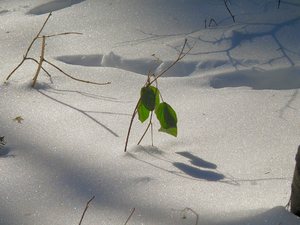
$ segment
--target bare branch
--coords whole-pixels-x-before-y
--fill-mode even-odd
[[[130,124],[128,130],[126,139],[125,144],[124,152],[128,151],[127,150],[128,143],[131,130],[131,129],[133,122],[134,119],[137,113],[137,109],[140,103],[141,100],[140,97],[134,109],[134,111],[131,118]]]
[[[34,43],[38,38],[43,30],[50,17],[52,14],[52,12],[48,14],[48,16],[43,24],[41,28],[30,44],[24,56],[24,57],[28,57],[27,56],[31,48]]]
[[[17,71],[24,62],[26,60],[25,56],[22,61],[13,69],[7,77],[6,80],[8,80],[12,75],[15,71]]]
[[[41,65],[41,69],[51,78],[51,76],[49,72],[42,66]],[[36,59],[29,57],[25,59],[27,60],[31,60],[37,63],[38,65],[39,63]]]
[[[26,60],[30,50],[32,47],[34,43],[38,38],[43,30],[50,17],[52,14],[53,13],[49,13],[48,17],[46,19],[41,28],[35,37],[34,37],[25,53],[25,55],[24,55],[22,60],[13,70],[7,77],[6,80],[8,80],[16,70],[20,69],[19,68],[24,62]]]
[[[42,65],[43,61],[44,61],[45,47],[45,42],[46,38],[47,37],[43,36],[41,50],[40,61],[39,61],[37,70],[35,75],[33,79],[32,87],[34,87],[36,83],[38,75],[39,75]]]
[[[83,33],[77,32],[63,32],[65,33],[61,33],[49,35],[45,35],[45,37],[49,38],[52,37],[60,36],[65,35],[74,35],[72,34],[77,35],[83,35]],[[39,36],[38,38],[42,38],[44,36]]]

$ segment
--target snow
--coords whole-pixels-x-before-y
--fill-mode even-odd
[[[284,206],[288,203],[300,132],[299,124],[300,52],[299,42],[300,28],[300,5],[298,0],[282,1],[278,10],[276,0],[231,0],[230,8],[236,19],[234,24],[221,0],[153,0],[149,1],[139,0],[41,0],[1,0],[0,5],[1,80],[0,93],[0,136],[5,136],[6,145],[0,150],[0,225],[59,224],[78,224],[87,201],[95,196],[88,209],[82,224],[124,224],[133,209],[136,208],[128,224],[171,225],[197,224],[208,225],[300,225],[300,219],[287,211]],[[186,37],[191,48],[189,54],[159,79],[159,88],[165,101],[173,106],[179,120],[177,138],[158,132],[159,124],[154,120],[154,147],[148,134],[140,146],[136,145],[146,126],[135,119],[129,142],[128,152],[124,153],[125,140],[131,116],[149,71],[158,73],[172,63],[177,57]],[[38,78],[36,89],[31,88],[31,83],[38,64],[28,60],[4,83],[7,76],[21,60],[30,43],[51,11],[53,12],[42,34],[53,34],[65,32],[79,32],[84,34],[60,36],[46,39],[45,57],[73,77],[103,83],[111,81],[110,85],[99,86],[73,81],[48,64],[43,64],[52,76],[51,81],[43,71]],[[36,42],[29,55],[39,60],[41,43]],[[205,22],[213,18],[218,24],[205,28]],[[16,117],[24,119],[19,124]]]

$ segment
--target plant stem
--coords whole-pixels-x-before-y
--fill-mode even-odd
[[[134,119],[137,113],[137,109],[139,104],[141,100],[140,97],[134,109],[134,111],[131,118],[130,123],[127,134],[125,145],[124,152],[128,151],[127,150],[128,143],[131,130],[133,122]]]
[[[33,79],[32,87],[34,87],[36,83],[37,79],[38,76],[42,67],[42,64],[44,60],[45,46],[45,41],[46,37],[44,36],[43,35],[42,40],[41,53],[40,57],[40,61],[39,61],[37,70],[35,75]]]
[[[148,124],[146,129],[142,136],[138,142],[137,146],[138,145],[139,145],[143,139],[150,127],[150,125],[152,129],[152,121],[153,111],[151,111],[149,124]],[[151,137],[152,141],[152,146],[153,144],[153,132],[151,132],[152,139]]]
[[[33,39],[30,44],[25,53],[25,55],[24,55],[22,60],[12,72],[7,76],[6,80],[8,80],[17,69],[19,69],[19,68],[24,62],[26,60],[30,50],[32,47],[34,43],[39,37],[41,33],[49,19],[52,14],[53,13],[49,13],[48,17],[46,19],[41,28],[37,34]]]
[[[59,36],[66,35],[74,34],[79,35],[83,35],[83,33],[77,32],[63,32],[65,33],[61,33],[49,35],[45,35],[46,38],[47,36],[47,38]],[[37,38],[42,38],[40,36]]]

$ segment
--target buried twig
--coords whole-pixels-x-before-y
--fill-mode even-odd
[[[80,220],[79,225],[81,225],[82,222],[84,218],[86,212],[89,206],[89,205],[95,197],[94,195],[86,204],[85,208],[83,212]]]
[[[38,67],[34,76],[33,79],[32,87],[34,87],[37,81],[37,79],[41,69],[51,78],[51,77],[50,73],[46,71],[44,67],[42,65],[44,61],[68,77],[74,80],[81,82],[97,85],[106,85],[111,83],[109,82],[101,83],[84,80],[76,78],[66,73],[57,66],[45,59],[45,54],[46,38],[56,37],[57,36],[68,35],[73,34],[80,35],[83,33],[75,32],[67,32],[54,34],[46,35],[40,35],[49,19],[52,14],[53,13],[49,13],[49,14],[38,33],[37,34],[33,39],[29,45],[20,63],[12,70],[8,76],[7,75],[6,81],[10,79],[10,78],[21,66],[26,60],[31,60],[37,63]],[[37,39],[42,39],[41,47],[41,51],[39,60],[37,60],[31,57],[27,57],[32,47],[36,40],[39,40]]]
[[[135,208],[133,208],[125,223],[123,224],[126,225],[127,225],[127,224],[131,218],[135,211]]]
[[[183,219],[186,219],[186,214],[185,213],[189,211],[193,213],[196,217],[195,225],[198,225],[199,220],[199,216],[197,212],[196,213],[193,209],[186,207],[188,208],[183,209],[182,211],[183,215],[182,216]]]
[[[205,29],[208,27],[213,27],[212,26],[213,23],[215,26],[219,26],[218,25],[215,19],[213,18],[212,17],[209,21],[209,23],[207,27],[207,20],[206,18],[204,22],[205,24]]]
[[[228,1],[229,0],[224,0],[224,2],[225,6],[231,17],[234,23],[235,23],[235,16],[234,16],[229,8],[228,3],[227,5]]]

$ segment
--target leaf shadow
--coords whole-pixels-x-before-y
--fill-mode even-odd
[[[209,169],[216,169],[217,167],[217,165],[213,163],[207,161],[189,152],[185,151],[181,152],[176,152],[176,153],[189,159],[190,159],[190,163],[193,165],[198,166],[196,167],[201,167]]]
[[[173,165],[174,166],[179,169],[186,174],[192,177],[209,181],[218,181],[224,179],[225,177],[223,174],[208,170],[204,170],[188,165],[184,163],[174,162]]]

